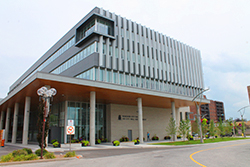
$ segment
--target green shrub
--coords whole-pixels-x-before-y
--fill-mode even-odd
[[[59,146],[59,142],[57,141],[56,140],[53,144],[54,147],[58,147]]]
[[[1,162],[8,162],[12,161],[13,157],[12,153],[9,153],[9,154],[1,156]]]
[[[101,138],[101,140],[100,138],[101,142],[107,142],[108,141],[107,138]]]
[[[170,139],[171,139],[171,136],[165,136],[164,138],[165,140]]]
[[[41,156],[41,149],[39,149],[35,151],[35,153],[37,156]],[[45,149],[43,149],[43,156],[47,154],[49,152]]]
[[[54,154],[55,153],[48,152],[50,153],[45,154],[44,157],[46,159],[52,159],[56,158]]]
[[[32,154],[33,153],[31,149],[27,148],[23,148],[22,150],[25,150],[28,154]]]
[[[89,146],[90,142],[89,144],[89,141],[85,140],[82,140],[81,143],[85,146]]]
[[[35,154],[30,154],[26,155],[22,154],[22,155],[17,156],[13,158],[13,161],[23,161],[34,160],[38,159],[38,156]]]
[[[34,160],[38,159],[38,156],[35,154],[29,154],[25,156],[24,159],[27,160]]]
[[[57,139],[53,139],[51,142],[52,145],[54,142],[58,142],[58,140]]]
[[[134,144],[139,144],[140,142],[140,140],[139,139],[135,139],[134,141],[133,139]]]
[[[64,157],[72,157],[76,156],[75,151],[71,152],[67,152]]]
[[[119,146],[120,144],[121,143],[117,140],[115,140],[112,142],[114,146]]]
[[[12,153],[12,156],[15,157],[22,155],[28,155],[27,151],[22,149],[18,150],[14,150]]]
[[[13,161],[24,161],[25,159],[25,155],[23,153],[22,155],[18,155],[13,158]]]
[[[101,139],[96,139],[95,145],[96,144],[100,144],[101,143]]]
[[[159,140],[159,137],[155,135],[152,137],[152,140]]]
[[[124,135],[121,139],[120,137],[120,142],[124,142],[129,141],[129,138],[125,136]]]

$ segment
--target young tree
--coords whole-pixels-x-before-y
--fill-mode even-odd
[[[231,118],[227,120],[226,121],[225,132],[226,134],[230,134],[231,136],[232,132],[233,124],[232,125],[233,119]]]
[[[180,120],[179,131],[178,129],[179,134],[181,134],[183,138],[183,141],[185,141],[185,139],[187,132],[187,126],[186,121],[182,120],[181,122]]]
[[[176,135],[177,129],[176,123],[174,119],[174,118],[171,117],[167,128],[166,130],[169,136],[170,135],[172,139],[173,142],[175,140],[174,136]]]
[[[214,140],[215,132],[215,125],[213,120],[211,120],[210,122],[209,131],[211,137],[212,135]]]
[[[207,131],[207,121],[209,121],[205,118],[204,117],[201,121],[202,129],[203,136],[205,136],[205,135]]]
[[[186,122],[186,132],[188,140],[189,142],[190,138],[190,135],[189,135],[191,127],[190,120],[188,119],[184,122]]]
[[[223,136],[225,135],[225,130],[221,117],[219,119],[218,132],[219,134],[222,138],[223,140]]]
[[[234,138],[238,133],[238,127],[236,126],[238,126],[235,120],[233,123],[234,128],[233,126],[234,130]]]
[[[198,119],[196,119],[193,123],[192,121],[191,129],[192,127],[192,132],[197,133],[199,133],[198,123]]]

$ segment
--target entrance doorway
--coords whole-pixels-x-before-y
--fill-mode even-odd
[[[128,135],[129,141],[132,141],[132,130],[128,130]]]

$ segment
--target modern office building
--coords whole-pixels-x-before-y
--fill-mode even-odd
[[[101,8],[95,7],[57,42],[10,87],[8,94],[0,103],[1,120],[0,129],[5,129],[8,142],[16,143],[18,141],[26,144],[30,141],[36,141],[37,128],[36,123],[39,98],[36,92],[40,87],[44,86],[55,88],[58,92],[51,103],[49,140],[56,139],[63,143],[67,143],[66,127],[69,120],[74,120],[75,130],[74,138],[83,138],[90,141],[91,145],[95,145],[95,139],[104,137],[111,141],[127,135],[131,140],[138,137],[142,140],[148,131],[152,136],[156,134],[161,140],[167,135],[165,130],[172,115],[177,122],[188,112],[187,107],[193,105],[192,98],[204,88],[201,55],[200,51],[154,30]]]
[[[201,116],[202,118],[206,118],[208,120],[208,124],[212,119],[215,122],[219,122],[220,119],[220,117],[223,122],[225,120],[224,103],[222,102],[210,100],[210,103],[208,104],[202,104],[200,107]],[[193,113],[189,115],[192,119],[196,116],[194,116],[196,113],[196,108],[195,106],[191,106],[189,111]]]

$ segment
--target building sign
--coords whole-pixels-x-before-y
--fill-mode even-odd
[[[118,118],[118,120],[132,120],[132,121],[136,120],[137,121],[138,120],[138,116],[124,115],[119,115]],[[146,118],[143,118],[143,121],[146,121]]]

